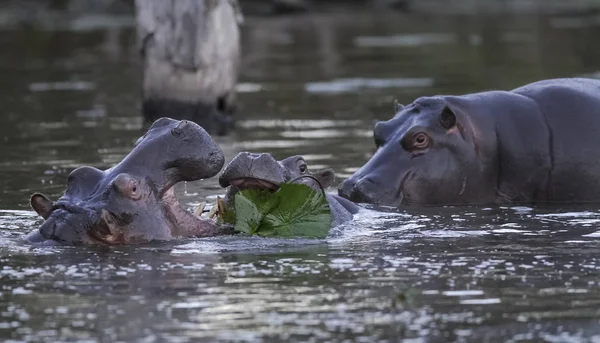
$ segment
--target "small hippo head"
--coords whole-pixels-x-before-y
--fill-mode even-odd
[[[241,152],[227,165],[219,179],[220,185],[228,189],[224,201],[226,206],[232,206],[235,201],[235,194],[241,190],[248,189],[259,189],[273,191],[279,190],[281,183],[301,183],[320,191],[330,186],[335,181],[335,172],[329,168],[316,171],[310,171],[306,162],[302,156],[292,156],[277,162],[269,153],[254,154],[256,153]],[[336,195],[325,193],[332,215],[332,227],[353,219],[353,214],[358,212],[358,207],[353,203]]]
[[[42,194],[34,194],[31,199],[32,208],[45,219],[41,227],[27,236],[27,240],[34,243],[93,244],[126,244],[169,239],[175,236],[211,235],[218,229],[213,222],[197,218],[180,207],[174,193],[173,186],[180,181],[191,181],[214,176],[220,171],[224,163],[222,151],[209,135],[198,125],[192,122],[161,118],[154,122],[147,132],[135,144],[132,150],[120,163],[105,171],[88,166],[77,168],[69,175],[64,195],[54,202]]]
[[[266,153],[255,154],[255,153],[241,152],[227,165],[219,179],[219,182],[222,187],[229,187],[228,199],[239,190],[250,189],[262,189],[275,191],[279,188],[280,184],[292,181],[305,184],[315,189],[327,188],[335,181],[335,175],[332,169],[324,169],[313,172],[310,171],[306,162],[302,156],[292,156],[279,161],[275,160],[270,154]]]
[[[395,117],[387,121],[378,122],[374,129],[374,138],[377,149],[371,159],[350,177],[341,184],[338,190],[339,195],[352,201],[397,207],[404,205],[438,205],[459,204],[475,200],[484,200],[481,188],[481,184],[485,169],[478,156],[478,147],[474,142],[470,120],[458,108],[451,105],[446,97],[419,98],[408,107],[400,107]]]

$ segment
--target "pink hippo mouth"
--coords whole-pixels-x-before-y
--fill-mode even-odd
[[[229,181],[230,185],[231,185],[239,190],[251,189],[266,190],[273,192],[277,191],[280,186],[272,182],[260,179],[249,177],[243,177],[239,178],[233,179]]]
[[[146,214],[152,221],[141,221],[137,223],[131,223],[129,218],[144,216],[142,212],[127,215],[129,220],[124,220],[109,211],[103,210],[101,214],[101,218],[90,231],[89,235],[94,241],[109,245],[138,244],[155,240],[164,241],[177,237],[200,237],[213,236],[219,234],[219,228],[214,220],[207,218],[202,218],[188,211],[182,206],[177,197],[173,185],[166,190],[157,204],[160,215],[154,217],[147,213]],[[134,232],[130,230],[135,227]]]

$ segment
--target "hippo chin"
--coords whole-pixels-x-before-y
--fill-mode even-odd
[[[277,191],[282,183],[291,182],[304,184],[316,190],[329,187],[335,181],[335,172],[329,168],[313,172],[309,171],[306,161],[300,156],[292,156],[279,161],[275,160],[270,154],[266,153],[257,154],[245,152],[241,152],[227,165],[219,179],[220,186],[228,188],[224,201],[229,207],[234,203],[235,195],[239,190],[250,189],[259,189],[273,191]],[[332,227],[339,225],[352,219],[354,214],[359,211],[357,205],[336,195],[325,193],[332,215]]]
[[[369,161],[340,185],[339,194],[352,201],[392,206],[415,205],[486,204],[529,204],[600,202],[600,94],[600,81],[576,78],[539,81],[510,91],[491,91],[461,96],[422,97],[405,107],[398,108],[396,115],[390,120],[377,123],[374,129],[374,137],[377,150]]]
[[[77,168],[69,175],[64,195],[53,203],[46,195],[36,193],[31,198],[31,207],[46,220],[40,227],[25,238],[31,243],[80,245],[85,244],[127,244],[147,242],[153,240],[168,240],[174,237],[211,236],[221,233],[221,229],[212,221],[198,218],[184,210],[177,200],[173,187],[177,182],[197,180],[214,176],[220,171],[224,163],[224,157],[220,148],[200,126],[192,122],[161,118],[154,122],[145,135],[136,142],[133,149],[120,163],[105,171],[87,166]]]

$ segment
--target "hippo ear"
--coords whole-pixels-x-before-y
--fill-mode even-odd
[[[440,115],[440,123],[442,127],[446,129],[450,129],[454,127],[456,124],[456,116],[452,110],[447,106],[445,106]]]
[[[53,202],[45,195],[40,193],[36,193],[31,196],[30,203],[31,207],[41,216],[45,219],[49,218],[53,204]]]
[[[335,180],[335,174],[333,170],[329,168],[325,169],[323,169],[313,173],[313,176],[317,178],[320,182],[322,187],[326,188],[332,185]]]
[[[397,113],[401,111],[404,107],[405,106],[401,104],[396,100],[394,100],[394,109],[395,113]]]

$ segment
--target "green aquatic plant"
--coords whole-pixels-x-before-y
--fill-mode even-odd
[[[220,215],[222,222],[234,225],[235,230],[243,233],[265,237],[296,237],[325,238],[328,234],[332,219],[330,209],[324,191],[315,189],[303,184],[285,183],[275,192],[252,189],[242,190],[235,195],[235,203],[232,207],[224,209]]]

